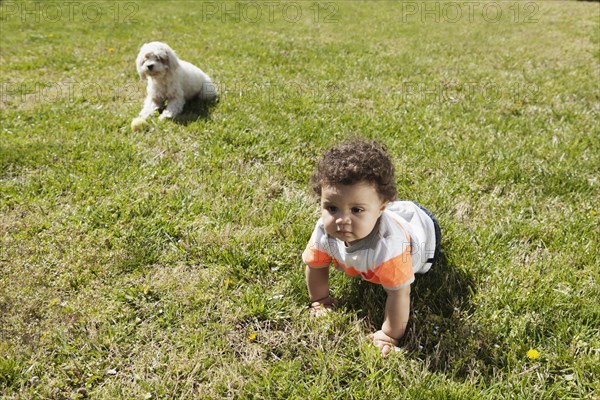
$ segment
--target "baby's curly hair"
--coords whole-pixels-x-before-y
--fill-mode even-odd
[[[318,163],[316,171],[311,175],[311,186],[315,194],[320,198],[323,185],[350,185],[361,182],[367,182],[373,184],[382,201],[394,201],[397,195],[393,162],[384,146],[375,141],[358,140],[341,144],[326,151]]]

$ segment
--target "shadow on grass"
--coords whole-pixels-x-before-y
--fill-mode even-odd
[[[175,117],[173,121],[178,124],[186,126],[193,122],[203,119],[205,120],[209,120],[212,109],[218,104],[219,100],[209,101],[197,99],[192,99],[194,100],[187,101],[181,114]]]
[[[428,273],[416,276],[411,288],[411,315],[405,335],[400,341],[400,346],[406,350],[409,357],[418,358],[424,361],[431,371],[449,373],[462,378],[475,374],[489,378],[493,372],[494,357],[493,356],[493,335],[482,331],[481,327],[467,317],[471,313],[470,297],[475,287],[473,277],[449,263],[447,257],[442,253],[438,262]],[[346,300],[342,306],[357,312],[373,330],[381,329],[386,299],[385,291],[377,285],[356,280],[349,285],[350,292],[345,294]]]

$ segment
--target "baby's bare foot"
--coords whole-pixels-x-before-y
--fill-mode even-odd
[[[310,308],[310,314],[313,316],[322,316],[333,310],[337,304],[337,300],[334,299],[329,296],[325,298],[311,303]]]
[[[397,347],[399,340],[391,337],[385,334],[382,330],[379,330],[373,334],[369,335],[369,337],[373,342],[373,343],[380,351],[382,356],[386,357],[392,352],[400,351],[400,347]]]

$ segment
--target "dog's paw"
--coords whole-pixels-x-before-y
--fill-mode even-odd
[[[161,121],[167,119],[171,119],[173,118],[173,114],[167,110],[166,110],[162,113],[161,113],[158,119]]]
[[[158,109],[156,108],[145,108],[141,110],[138,116],[138,118],[145,119],[147,119],[153,115]]]

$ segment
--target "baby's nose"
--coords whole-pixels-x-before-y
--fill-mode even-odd
[[[336,223],[339,224],[349,224],[350,222],[350,218],[346,215],[341,215],[336,219]]]

